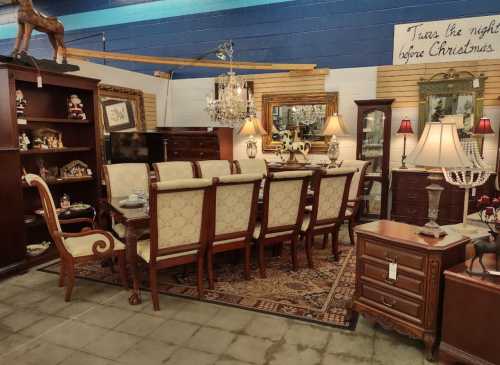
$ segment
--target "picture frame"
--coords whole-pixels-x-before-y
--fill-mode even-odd
[[[110,132],[113,131],[119,131],[132,128],[135,128],[136,124],[132,105],[129,100],[118,100],[110,99],[108,100],[101,101],[101,106],[103,110],[103,121],[105,129]]]

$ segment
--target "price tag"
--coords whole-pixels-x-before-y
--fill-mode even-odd
[[[388,279],[393,280],[397,280],[397,263],[389,263],[389,268]]]
[[[472,188],[471,194],[473,198],[474,197],[476,196],[476,188],[474,188],[476,187]]]
[[[478,88],[480,87],[480,83],[479,78],[478,80],[477,78],[473,80],[473,88]]]
[[[36,79],[37,79],[37,86],[38,88],[42,88],[43,87],[42,76],[40,75],[38,75]]]
[[[27,124],[27,120],[22,118],[18,118],[17,120],[17,124],[20,125],[25,125]]]

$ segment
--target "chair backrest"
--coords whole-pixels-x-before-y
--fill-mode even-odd
[[[107,192],[107,197],[109,201],[113,198],[118,197],[126,197],[134,193],[135,190],[139,189],[143,190],[145,194],[149,194],[149,185],[150,181],[149,168],[148,164],[144,163],[125,163],[121,164],[104,165],[104,170]]]
[[[349,200],[355,200],[363,195],[363,185],[364,181],[367,171],[367,169],[370,163],[369,161],[357,160],[344,160],[342,164],[342,168],[353,168],[356,170],[354,174],[350,185],[349,194]]]
[[[198,250],[204,252],[208,238],[210,221],[209,214],[212,184],[212,179],[182,179],[153,183],[150,198],[150,252],[151,262],[155,262],[158,256],[193,250]]]
[[[63,238],[55,233],[62,233],[61,227],[57,213],[55,204],[51,193],[46,183],[40,176],[33,174],[26,174],[25,179],[28,185],[37,188],[39,194],[43,209],[44,213],[43,217],[47,225],[48,231],[59,250],[65,250],[63,243]]]
[[[311,214],[311,220],[312,226],[317,225],[323,225],[343,221],[345,214],[351,181],[355,170],[347,168],[334,168],[320,171],[313,185],[314,195],[313,208]]]
[[[235,160],[234,162],[237,174],[253,174],[255,173],[267,176],[268,172],[267,162],[263,159],[246,159],[242,160]]]
[[[210,179],[214,177],[225,176],[232,174],[231,166],[231,162],[227,160],[204,160],[202,161],[195,161],[197,172],[197,177]]]
[[[238,174],[234,175],[222,176],[218,178],[214,178],[215,192],[215,221],[213,225],[213,240],[217,241],[243,237],[250,239],[254,229],[256,218],[256,212],[260,186],[263,174]]]
[[[267,176],[264,187],[264,215],[262,221],[262,230],[261,235],[271,232],[288,231],[290,230],[298,232],[302,223],[306,199],[308,185],[313,171],[286,171],[284,172],[272,173]]]
[[[195,168],[192,162],[188,161],[169,161],[167,162],[154,163],[153,165],[155,172],[158,181],[164,181],[173,180],[195,178]]]

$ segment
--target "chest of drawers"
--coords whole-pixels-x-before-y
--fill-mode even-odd
[[[392,221],[382,220],[357,226],[357,251],[356,290],[353,303],[353,310],[375,321],[385,327],[424,341],[428,359],[432,359],[439,334],[438,330],[441,316],[442,291],[443,281],[442,274],[444,270],[465,260],[465,246],[470,240],[458,234],[451,234],[439,239],[423,236],[416,233],[416,226]],[[389,267],[390,263],[397,264],[396,278],[389,277]]]

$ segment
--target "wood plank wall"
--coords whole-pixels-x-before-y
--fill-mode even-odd
[[[157,111],[156,107],[157,103],[156,98],[156,94],[143,93],[144,98],[145,120],[146,129],[155,129],[157,125]]]
[[[379,66],[377,72],[377,98],[392,98],[396,99],[392,108],[418,107],[418,87],[417,83],[422,78],[427,79],[439,72],[446,72],[452,67],[457,71],[468,71],[478,75],[482,72],[486,76],[484,102],[484,106],[500,106],[500,101],[498,97],[500,94],[500,59],[487,60],[439,63],[412,65]]]

